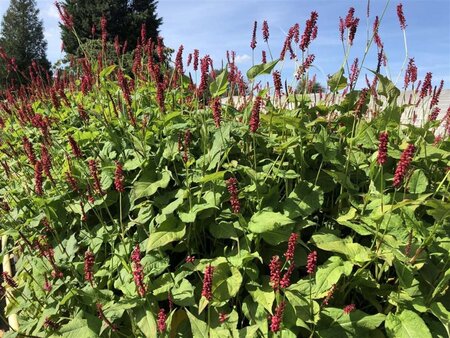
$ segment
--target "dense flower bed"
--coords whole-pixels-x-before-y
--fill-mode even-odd
[[[140,41],[131,73],[120,67],[121,46],[117,45],[118,63],[87,55],[48,84],[36,68],[31,70],[32,84],[27,88],[7,90],[0,106],[1,145],[0,156],[1,235],[10,239],[1,254],[13,253],[17,259],[13,276],[4,271],[1,294],[10,301],[5,316],[18,315],[18,332],[10,331],[7,336],[150,337],[255,337],[266,336],[301,337],[371,336],[406,337],[444,337],[448,334],[449,230],[449,143],[450,112],[442,123],[443,136],[434,137],[439,123],[433,115],[442,85],[433,91],[430,74],[420,86],[413,60],[408,63],[404,88],[413,87],[415,94],[405,98],[389,79],[379,73],[383,62],[382,45],[378,66],[366,89],[354,89],[361,65],[356,60],[347,79],[342,68],[328,80],[328,88],[312,100],[306,85],[302,94],[283,87],[279,72],[289,53],[298,63],[298,80],[308,80],[308,70],[315,57],[307,49],[317,34],[317,13],[313,12],[302,33],[296,24],[290,29],[279,58],[252,67],[247,73],[247,84],[229,52],[227,68],[216,74],[210,58],[195,52],[187,56],[188,72],[180,48],[173,65],[165,58],[163,42]],[[341,40],[350,49],[359,23],[352,8],[341,22]],[[421,126],[399,123],[403,110],[416,105],[431,117]],[[273,76],[273,82],[263,88],[255,83],[263,75]],[[371,41],[380,44],[377,18]],[[263,40],[270,39],[266,21],[263,26]],[[256,49],[256,22],[251,48]],[[199,80],[196,85],[187,74],[195,74]],[[399,14],[402,30],[407,25]],[[237,95],[239,104],[231,99]]]

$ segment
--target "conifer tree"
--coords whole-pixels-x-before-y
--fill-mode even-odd
[[[72,18],[75,31],[77,36],[68,28],[61,24],[63,45],[66,52],[73,55],[82,56],[82,51],[79,47],[87,42],[101,38],[101,20],[102,16],[106,18],[107,26],[107,41],[112,43],[117,35],[122,44],[127,40],[128,50],[134,49],[141,34],[142,23],[146,26],[146,38],[152,38],[155,42],[158,35],[158,30],[163,20],[157,17],[156,11],[157,1],[152,0],[65,0],[60,4]]]
[[[0,60],[0,82],[4,85],[6,81],[10,82],[15,80],[19,83],[26,83],[28,79],[29,69],[34,59],[43,71],[50,70],[50,63],[46,56],[46,51],[47,43],[44,38],[43,27],[43,23],[39,16],[39,11],[34,0],[11,0],[8,8],[3,17],[0,30],[0,46],[2,50],[10,59],[14,59],[14,67],[17,71],[7,72],[8,65],[5,59]]]

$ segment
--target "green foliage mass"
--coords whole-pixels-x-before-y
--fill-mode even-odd
[[[209,57],[201,58],[197,85],[179,61],[174,67],[141,57],[134,57],[131,76],[125,72],[121,60],[109,65],[100,57],[82,60],[66,74],[59,74],[53,85],[30,86],[27,91],[13,92],[0,106],[0,234],[6,243],[1,252],[6,259],[13,253],[16,258],[14,274],[3,276],[1,295],[8,300],[5,316],[18,316],[18,332],[9,331],[5,336],[70,337],[447,337],[449,332],[450,172],[450,118],[442,122],[425,118],[419,126],[400,119],[411,106],[422,108],[425,117],[431,112],[429,98],[412,97],[410,104],[388,77],[375,73],[380,86],[364,91],[351,89],[342,69],[332,76],[321,98],[291,92],[280,98],[270,85],[261,91],[257,81],[284,66],[279,59],[248,69],[249,88],[236,98],[235,65],[230,64],[214,77],[208,69]],[[381,132],[388,135],[387,144],[382,144]],[[164,60],[162,48],[153,54]],[[406,157],[405,150],[413,147],[414,151]],[[434,137],[441,130],[441,140]]]

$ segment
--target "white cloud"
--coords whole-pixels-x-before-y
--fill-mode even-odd
[[[247,61],[251,60],[251,56],[247,55],[249,54],[244,54],[242,55],[236,55],[235,60],[235,61],[237,64],[244,63]]]

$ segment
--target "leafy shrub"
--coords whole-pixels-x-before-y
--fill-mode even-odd
[[[9,331],[8,336],[118,336],[249,337],[265,336],[302,337],[368,336],[409,337],[412,331],[417,337],[444,337],[448,331],[449,231],[449,162],[448,115],[442,126],[448,130],[437,141],[434,134],[440,123],[431,117],[418,126],[400,121],[403,111],[420,105],[426,114],[436,106],[436,91],[430,99],[428,89],[413,93],[410,103],[391,81],[376,71],[371,88],[355,90],[354,81],[346,81],[343,68],[329,79],[328,89],[316,103],[310,96],[287,92],[280,98],[279,80],[267,91],[254,86],[255,78],[276,72],[283,59],[255,66],[247,72],[251,88],[236,100],[240,78],[232,60],[207,88],[209,57],[198,59],[199,81],[196,85],[184,74],[179,57],[173,68],[136,59],[131,78],[115,65],[101,67],[96,61],[82,60],[82,74],[57,78],[52,87],[40,87],[38,77],[27,90],[9,91],[2,105],[1,182],[1,234],[10,238],[2,253],[17,256],[14,277],[5,272],[2,294],[10,300],[5,315],[18,315],[19,331]],[[310,18],[302,39],[303,59],[307,58],[308,39],[314,38],[314,15]],[[349,24],[348,47],[353,28]],[[308,73],[304,68],[300,77],[304,80]]]

